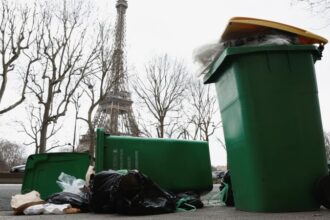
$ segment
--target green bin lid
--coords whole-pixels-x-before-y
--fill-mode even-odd
[[[42,199],[46,199],[46,198],[54,193],[62,191],[56,182],[59,176],[62,172],[80,179],[84,179],[89,165],[89,155],[85,153],[46,153],[40,154],[29,155],[26,165],[21,192],[23,194],[27,193],[33,190],[39,191]]]
[[[268,52],[275,51],[310,51],[314,55],[316,59],[320,59],[321,58],[321,54],[319,50],[315,46],[311,45],[267,45],[265,46],[248,46],[230,47],[224,50],[218,58],[214,60],[212,64],[210,64],[211,67],[208,73],[205,75],[203,79],[205,84],[216,82],[217,80],[221,75],[221,71],[224,64],[231,60],[236,56],[247,54],[256,53]]]

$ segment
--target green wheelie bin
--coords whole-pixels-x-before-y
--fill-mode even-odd
[[[319,106],[317,86],[315,77],[314,62],[322,57],[319,51],[314,45],[275,45],[271,46],[252,46],[228,47],[213,63],[210,72],[204,76],[204,83],[215,83],[222,119],[228,158],[228,165],[231,172],[232,184],[236,208],[244,211],[269,212],[307,211],[319,209],[320,205],[314,195],[314,187],[318,180],[327,174],[327,167],[321,119]]]
[[[211,166],[208,142],[203,141],[181,140],[176,139],[148,138],[124,136],[116,136],[105,133],[103,129],[99,128],[97,131],[96,155],[95,168],[96,172],[111,169],[115,170],[126,169],[138,169],[149,177],[164,189],[173,192],[183,192],[192,191],[200,193],[205,193],[213,189]]]
[[[60,153],[46,153],[30,155],[27,160],[23,181],[21,189],[21,193],[24,194],[35,190],[39,192],[42,199],[46,200],[50,196],[55,193],[63,191],[56,182],[61,173],[63,172],[79,179],[85,179],[85,177],[90,161],[89,155],[87,153],[65,152]]]

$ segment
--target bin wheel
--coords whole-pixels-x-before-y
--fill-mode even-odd
[[[329,209],[330,209],[330,174],[328,175],[323,177],[318,181],[316,189],[316,194],[317,198],[320,203],[320,204]]]

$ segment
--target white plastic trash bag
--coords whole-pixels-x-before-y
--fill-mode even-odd
[[[81,179],[77,179],[73,176],[66,174],[62,172],[58,178],[58,181],[56,181],[59,186],[63,191],[64,192],[68,192],[82,196],[83,194],[81,190],[85,185],[85,181]]]
[[[65,209],[67,209],[71,207],[71,205],[69,204],[51,204],[49,203],[44,205],[44,214],[65,214]]]
[[[70,204],[55,204],[45,203],[47,204],[34,205],[27,208],[22,212],[26,215],[31,215],[48,214],[66,214],[65,210],[72,207],[71,206]]]
[[[43,214],[44,210],[44,204],[40,204],[38,205],[34,205],[27,208],[22,212],[26,215],[36,215]]]

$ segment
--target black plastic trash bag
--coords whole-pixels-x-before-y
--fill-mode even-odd
[[[88,193],[84,194],[83,196],[68,192],[58,192],[60,193],[56,193],[48,197],[47,201],[48,203],[57,204],[70,204],[71,206],[75,208],[79,208],[81,211],[82,212],[89,212],[89,197]]]
[[[91,174],[90,185],[91,192],[90,203],[90,210],[96,213],[114,213],[115,211],[115,195],[118,190],[119,186],[119,183],[122,176],[118,173],[114,171],[103,171],[95,175]]]
[[[317,183],[316,188],[316,197],[320,203],[322,205],[328,209],[330,209],[330,174],[328,174],[320,179]]]
[[[223,177],[221,181],[220,188],[219,186],[220,192],[220,200],[226,204],[226,206],[235,206],[233,193],[232,188],[231,179],[229,170],[228,170]]]
[[[91,195],[90,206],[92,211],[98,213],[115,213],[133,215],[141,215],[152,214],[169,213],[175,211],[175,197],[162,189],[149,178],[140,172],[135,170],[129,171],[124,175],[118,173],[118,172],[110,170],[111,171],[103,171],[91,177],[90,187],[91,185]]]

